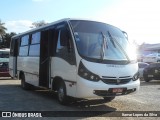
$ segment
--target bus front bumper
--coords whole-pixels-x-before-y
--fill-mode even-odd
[[[126,95],[132,93],[134,93],[138,91],[140,87],[140,81],[139,79],[135,81],[132,81],[132,79],[129,83],[125,84],[113,85],[107,84],[100,80],[101,81],[95,82],[91,81],[83,79],[84,78],[79,77],[78,81],[77,82],[77,92],[76,97],[79,98],[95,98],[100,97],[115,96]],[[117,90],[119,91],[116,91]]]

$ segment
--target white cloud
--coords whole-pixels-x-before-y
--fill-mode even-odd
[[[30,27],[31,27],[33,22],[28,20],[20,20],[16,21],[6,21],[5,24],[6,29],[7,27],[7,32],[14,32],[19,33],[24,32],[31,29]]]
[[[159,1],[157,0],[148,1],[144,0],[137,0],[131,1],[127,0],[123,0],[121,3],[117,4],[116,4],[112,7],[110,9],[104,8],[97,13],[97,18],[101,21],[105,21],[103,22],[109,23],[118,27],[126,31],[129,35],[130,40],[134,40],[139,44],[144,42],[149,43],[159,43],[160,37],[160,27],[159,20],[160,22],[160,17],[158,16],[160,12]]]

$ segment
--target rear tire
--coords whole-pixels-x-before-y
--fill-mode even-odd
[[[111,97],[103,97],[105,101],[105,102],[109,102],[113,100],[114,98],[115,100],[115,96]]]
[[[65,105],[67,104],[68,100],[68,98],[66,94],[66,87],[64,82],[62,80],[59,84],[59,86],[57,91],[58,95],[57,93],[58,97],[58,100],[60,104]]]

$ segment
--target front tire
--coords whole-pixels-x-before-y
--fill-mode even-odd
[[[64,82],[62,80],[59,84],[58,91],[57,90],[58,94],[58,101],[61,103],[59,104],[66,105],[68,101],[68,98],[66,94],[66,87]]]
[[[115,96],[111,96],[113,97],[103,97],[105,101],[105,102],[109,102],[113,100],[114,98],[115,100]]]

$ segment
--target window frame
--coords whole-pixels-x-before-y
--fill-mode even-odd
[[[31,33],[31,35],[30,35],[30,44],[29,44],[29,51],[28,51],[28,56],[30,56],[30,57],[40,57],[40,41],[41,41],[41,31],[36,31],[37,32]],[[39,54],[31,54],[34,53],[33,51],[30,51],[35,49],[31,49],[32,46],[36,46],[36,45],[39,45],[39,51],[35,52]],[[34,38],[38,38],[39,40],[34,40],[33,37],[35,35],[36,37],[34,37]],[[39,36],[37,37],[37,33]],[[33,42],[34,41],[34,42]],[[38,41],[38,42],[37,41]]]
[[[29,56],[28,55],[29,47],[30,39],[30,35],[28,34],[26,35],[25,35],[20,38],[20,42],[19,53],[18,55],[21,57]],[[25,47],[27,47],[26,54],[22,54],[21,52],[22,50],[20,49]],[[28,37],[28,44],[22,44],[23,40],[27,40],[22,38],[26,38],[27,35]]]

